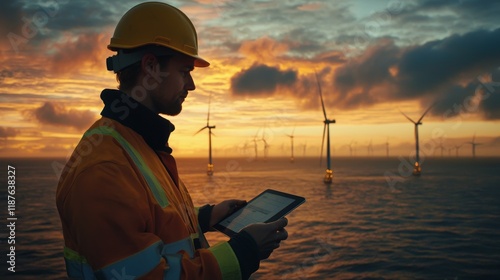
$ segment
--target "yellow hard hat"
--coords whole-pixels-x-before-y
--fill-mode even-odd
[[[157,2],[147,2],[135,6],[125,13],[117,25],[115,31],[107,48],[114,51],[122,49],[130,49],[148,45],[156,45],[166,47],[195,58],[195,67],[206,67],[210,65],[207,61],[198,56],[198,50],[197,35],[194,26],[188,17],[180,10],[168,4]]]

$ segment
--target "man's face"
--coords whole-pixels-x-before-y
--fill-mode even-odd
[[[151,104],[155,112],[174,116],[180,113],[182,109],[182,104],[188,94],[188,91],[195,90],[195,85],[190,73],[194,68],[194,59],[185,55],[175,55],[169,59],[168,64],[161,69],[160,70],[158,65],[151,75],[153,80],[154,78],[159,85],[150,91]]]

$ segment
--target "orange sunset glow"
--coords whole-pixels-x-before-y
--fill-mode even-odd
[[[417,121],[431,103],[435,105],[424,118],[419,129],[421,148],[426,155],[472,157],[471,142],[477,143],[476,156],[500,156],[500,23],[497,15],[482,4],[442,4],[425,1],[283,1],[231,0],[209,1],[167,1],[183,11],[192,19],[198,33],[200,55],[211,63],[211,67],[195,69],[192,74],[197,87],[184,101],[182,113],[175,117],[165,116],[177,127],[169,139],[176,157],[206,157],[208,153],[208,135],[206,131],[193,135],[206,124],[209,95],[211,99],[210,124],[214,125],[213,152],[215,157],[237,157],[253,155],[255,142],[261,155],[265,139],[269,146],[269,156],[289,156],[291,143],[287,134],[294,133],[295,157],[320,155],[323,119],[315,73],[318,75],[328,117],[337,120],[331,127],[332,156],[386,156],[388,146],[391,156],[408,156],[414,152],[414,127],[401,112]],[[65,0],[39,1],[1,1],[0,8],[0,157],[69,157],[85,130],[98,118],[103,104],[99,97],[103,88],[117,88],[114,73],[106,71],[105,59],[114,54],[106,48],[115,26],[124,12],[141,1],[121,1],[113,5],[98,1],[74,2]]]

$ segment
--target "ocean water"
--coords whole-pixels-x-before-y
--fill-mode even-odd
[[[425,158],[421,177],[413,177],[403,158],[347,158],[333,158],[334,182],[331,186],[325,186],[322,181],[325,167],[320,167],[318,158],[297,158],[292,164],[286,158],[258,159],[247,158],[235,159],[214,159],[215,173],[213,177],[206,176],[206,159],[178,159],[179,173],[189,188],[195,204],[216,203],[230,198],[250,199],[262,191],[269,188],[304,196],[307,201],[288,216],[289,238],[266,260],[261,262],[260,269],[250,279],[500,279],[500,158]],[[0,159],[0,168],[5,171],[0,174],[1,219],[0,251],[1,255],[0,279],[66,279],[62,251],[63,239],[55,202],[57,173],[64,159]],[[16,167],[15,217],[17,217],[15,233],[16,273],[8,271],[7,257],[10,247],[8,242],[7,165]],[[217,232],[211,232],[207,236],[211,245],[228,238]]]

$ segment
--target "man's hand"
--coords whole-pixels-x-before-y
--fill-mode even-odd
[[[234,200],[227,200],[215,205],[212,210],[212,212],[210,220],[210,227],[212,227],[220,221],[231,214],[235,212],[239,209],[247,204],[247,202],[243,200],[238,200],[232,199]]]
[[[259,223],[250,225],[241,230],[244,231],[251,235],[257,244],[259,248],[260,260],[266,259],[270,256],[274,249],[278,248],[280,246],[280,242],[288,238],[288,234],[284,227],[287,225],[288,221],[286,218],[282,218],[274,222],[266,223]]]

